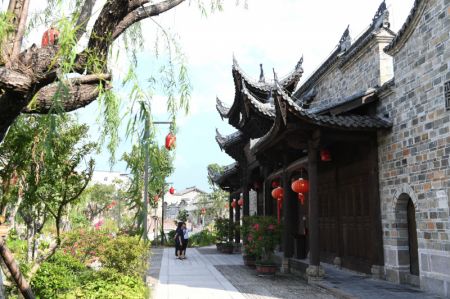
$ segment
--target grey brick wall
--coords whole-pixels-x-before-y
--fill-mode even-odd
[[[425,0],[426,7],[413,32],[404,45],[394,56],[394,65],[395,85],[393,93],[384,95],[377,110],[383,114],[389,114],[394,124],[391,132],[379,135],[379,165],[381,206],[384,240],[386,277],[390,280],[398,282],[409,282],[411,278],[409,274],[409,253],[406,214],[406,203],[409,195],[415,205],[420,268],[420,282],[421,288],[450,297],[450,236],[449,209],[450,175],[449,161],[450,153],[450,111],[446,110],[444,96],[444,82],[450,80],[450,51],[448,42],[450,29],[450,0]]]

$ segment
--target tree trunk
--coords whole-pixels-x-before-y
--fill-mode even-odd
[[[4,240],[0,238],[0,255],[7,267],[10,273],[20,292],[25,299],[35,299],[35,296],[32,291],[30,286],[26,280],[21,273],[19,268],[14,259],[12,254],[6,246]]]

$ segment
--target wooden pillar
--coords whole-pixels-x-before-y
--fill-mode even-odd
[[[244,204],[243,207],[243,216],[249,216],[249,199],[250,201],[249,194],[249,190],[250,192],[248,185],[248,180],[244,180],[243,193]]]
[[[233,215],[234,217],[233,209],[231,205],[233,197],[233,193],[231,192],[230,191],[229,198],[229,232],[228,236],[229,242],[232,242],[232,238],[233,234],[232,229],[234,226],[234,222]]]
[[[297,220],[296,222],[297,214],[297,194],[292,191],[291,186],[290,174],[286,170],[288,163],[287,156],[285,156],[283,161],[284,165],[283,175],[282,180],[282,186],[284,191],[283,208],[283,226],[284,224],[283,233],[283,255],[285,258],[289,258],[293,257],[294,251],[294,237],[297,231]]]
[[[307,270],[308,277],[315,278],[322,277],[324,273],[320,266],[320,252],[319,219],[318,175],[318,153],[320,137],[320,131],[317,130],[313,132],[312,137],[308,142],[308,174],[310,187],[309,190],[309,229],[310,251],[310,266]]]
[[[267,179],[267,178],[269,174],[269,171],[266,167],[264,170],[263,196],[264,200],[264,214],[265,216],[274,215],[273,212],[273,201],[274,201],[271,194],[272,190],[271,185],[271,181]]]

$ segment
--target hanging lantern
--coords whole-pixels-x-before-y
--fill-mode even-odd
[[[283,196],[284,196],[284,192],[283,188],[279,187],[278,187],[273,190],[272,191],[272,197],[277,200],[277,215],[278,225],[280,222],[280,218],[281,218],[280,214],[282,206]]]
[[[229,203],[226,203],[224,207],[226,208],[224,209],[229,209]]]
[[[167,150],[171,150],[175,147],[176,137],[176,136],[171,133],[168,133],[165,140],[165,146]]]
[[[273,183],[271,184],[272,188],[278,188],[280,185],[279,181],[275,180],[271,182]]]
[[[237,201],[239,202],[237,202],[240,207],[242,207],[244,204],[244,199],[242,197]]]
[[[44,32],[43,37],[42,35],[41,47],[46,47],[50,45],[54,45],[57,44],[58,39],[59,35],[59,31],[56,29],[52,27],[51,28]]]
[[[321,161],[326,162],[332,161],[331,156],[330,150],[326,149],[321,149],[320,152]]]
[[[206,208],[202,208],[201,210],[201,214],[204,215],[206,214]]]
[[[236,208],[237,204],[236,199],[233,199],[232,204],[231,202],[231,206],[234,210]]]
[[[169,192],[172,196],[175,192],[175,191],[174,187],[171,187],[169,190]]]
[[[156,195],[154,197],[154,201],[156,204],[159,200],[159,197],[160,196]]]
[[[309,190],[309,181],[302,178],[300,178],[292,182],[291,187],[294,192],[298,193],[298,199],[303,206],[304,202],[304,193],[307,193]]]

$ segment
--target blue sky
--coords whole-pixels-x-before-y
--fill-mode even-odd
[[[302,54],[304,55],[304,73],[301,83],[314,71],[333,49],[346,27],[350,25],[351,36],[354,40],[370,23],[381,1],[377,0],[343,0],[339,1],[319,0],[312,1],[300,0],[248,0],[248,9],[234,5],[235,0],[225,6],[225,10],[211,15],[206,18],[202,17],[195,5],[189,6],[187,2],[172,11],[155,19],[162,25],[177,33],[187,59],[193,90],[191,102],[191,112],[187,115],[180,115],[178,119],[179,128],[176,153],[175,172],[169,179],[177,190],[192,186],[208,190],[206,166],[211,163],[228,164],[234,161],[221,151],[214,139],[216,127],[225,135],[235,130],[221,119],[215,109],[215,101],[216,95],[229,105],[233,102],[234,88],[231,70],[233,52],[243,69],[256,79],[259,75],[259,63],[263,63],[268,78],[273,67],[281,77],[292,70]],[[139,54],[139,64],[138,73],[144,81],[148,76],[148,68],[152,66],[154,42],[151,35],[156,31],[154,23],[147,20],[143,25],[145,35],[148,39],[143,52]],[[391,0],[387,2],[390,13],[391,29],[397,31],[403,23],[413,4],[413,0]],[[91,127],[92,138],[98,138],[98,126],[95,121],[97,113],[98,104],[94,103],[77,112],[81,121],[87,122]],[[153,104],[154,120],[167,120],[164,98],[157,95]],[[109,170],[107,150],[95,156],[97,170]],[[125,66],[119,61],[114,76],[117,81],[125,71]],[[130,141],[123,141],[118,150],[118,157],[132,146]],[[163,126],[160,130],[158,139],[162,145],[168,128]],[[125,163],[119,161],[112,169],[125,172]],[[117,92],[125,94],[119,84],[115,84]]]

